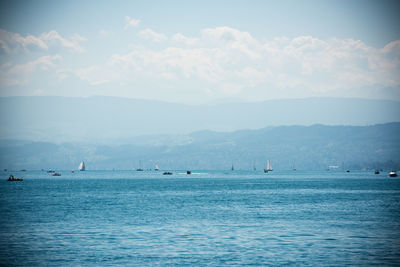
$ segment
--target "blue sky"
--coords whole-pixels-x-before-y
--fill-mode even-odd
[[[255,101],[279,98],[297,98],[321,96],[374,98],[400,100],[400,4],[396,1],[1,1],[0,8],[0,96],[27,95],[46,95],[79,96],[104,95],[162,100],[174,102],[203,103],[218,101]]]

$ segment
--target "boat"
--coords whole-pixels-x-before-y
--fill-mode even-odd
[[[73,170],[70,172],[74,173],[76,171]]]
[[[375,174],[380,174],[380,171],[379,170],[375,170],[374,173]]]
[[[163,175],[172,175],[174,173],[170,172],[164,172]]]
[[[396,171],[392,171],[389,173],[389,177],[397,177],[397,175]]]
[[[191,171],[189,169],[186,173],[186,174],[190,175],[191,173]]]
[[[266,173],[270,171],[273,171],[270,161],[271,160],[267,160],[267,166],[265,170],[264,168],[264,173]]]
[[[157,163],[155,166],[155,170],[154,168],[155,171],[159,171],[159,167]]]
[[[50,170],[47,171],[47,173],[54,173],[55,171],[50,169]]]
[[[59,173],[56,173],[52,174],[52,176],[61,176],[61,174]]]
[[[136,171],[143,171],[143,169],[141,165],[142,165],[140,160],[139,162],[139,168],[136,169]]]
[[[10,175],[7,181],[23,181],[23,178],[16,178],[12,175]]]
[[[84,161],[82,161],[79,166],[78,169],[80,171],[85,171],[85,165]]]
[[[234,167],[232,162],[231,171],[234,171]]]

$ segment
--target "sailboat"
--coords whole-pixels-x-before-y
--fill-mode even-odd
[[[78,169],[80,171],[85,171],[85,165],[84,161],[82,161],[79,166]]]
[[[267,167],[268,168],[264,169],[264,173],[266,173],[270,171],[273,171],[270,161],[271,160],[267,160]]]
[[[234,171],[234,167],[232,162],[231,170]]]
[[[140,160],[139,162],[139,168],[136,169],[136,171],[143,171],[142,166],[140,165],[142,165]]]
[[[155,171],[159,171],[159,167],[157,163],[155,166],[155,170],[154,168]]]

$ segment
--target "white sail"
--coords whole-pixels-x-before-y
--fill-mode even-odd
[[[271,165],[270,160],[267,160],[267,169],[268,171],[272,171],[273,170]]]
[[[158,164],[155,165],[155,170],[158,171],[159,169]]]
[[[78,169],[81,171],[85,171],[85,165],[84,161],[82,161],[79,166]]]

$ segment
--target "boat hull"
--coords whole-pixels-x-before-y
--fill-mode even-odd
[[[6,181],[23,181],[23,179],[21,178],[10,178]]]

